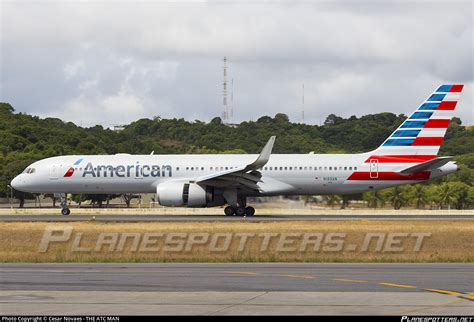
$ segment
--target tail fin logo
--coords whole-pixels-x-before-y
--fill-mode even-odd
[[[74,162],[73,166],[72,166],[68,169],[64,175],[64,177],[71,177],[74,173],[74,166],[78,165],[82,162],[83,158],[79,159],[75,162]]]
[[[391,156],[406,159],[412,157],[420,157],[420,159],[427,159],[436,157],[443,140],[452,117],[464,85],[460,84],[455,84],[451,85],[442,85],[419,106],[400,126],[380,147],[373,152],[375,156]]]

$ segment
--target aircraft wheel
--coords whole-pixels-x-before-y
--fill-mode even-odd
[[[70,213],[70,209],[68,208],[63,208],[61,211],[62,215],[69,215]]]
[[[237,216],[241,216],[245,215],[246,211],[245,213],[245,208],[241,207],[238,207],[235,212]]]
[[[235,210],[234,207],[230,206],[226,206],[228,207],[225,207],[224,212],[226,216],[233,216],[235,214]]]
[[[255,213],[255,208],[254,208],[250,206],[249,206],[245,208],[245,214],[248,216],[253,216]]]

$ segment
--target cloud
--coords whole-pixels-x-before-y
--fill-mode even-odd
[[[252,119],[281,112],[288,114],[293,121],[300,120],[302,84],[305,83],[305,113],[307,122],[320,123],[330,113],[346,116],[380,112],[409,113],[441,83],[464,82],[466,87],[457,113],[465,123],[473,124],[473,14],[471,2],[411,2],[397,1],[384,3],[328,1],[319,3],[291,2],[240,3],[230,2],[171,3],[150,1],[137,3],[115,2],[67,1],[45,2],[6,2],[2,4],[2,49],[1,98],[13,104],[17,110],[44,116],[55,116],[89,125],[99,124],[126,123],[141,117],[156,116],[208,120],[222,113],[222,56],[229,57],[229,79],[233,79],[235,121]]]

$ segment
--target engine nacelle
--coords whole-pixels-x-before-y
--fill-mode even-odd
[[[201,186],[195,183],[177,182],[165,182],[157,186],[157,198],[160,205],[167,206],[181,206],[196,207],[215,206],[224,204],[224,200],[223,197],[215,193],[213,187]]]

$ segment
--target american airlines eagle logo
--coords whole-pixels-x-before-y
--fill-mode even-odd
[[[79,165],[82,161],[84,159],[81,159],[83,158],[79,159],[68,169],[64,175],[64,177],[71,177],[74,173],[74,166],[75,166]]]

